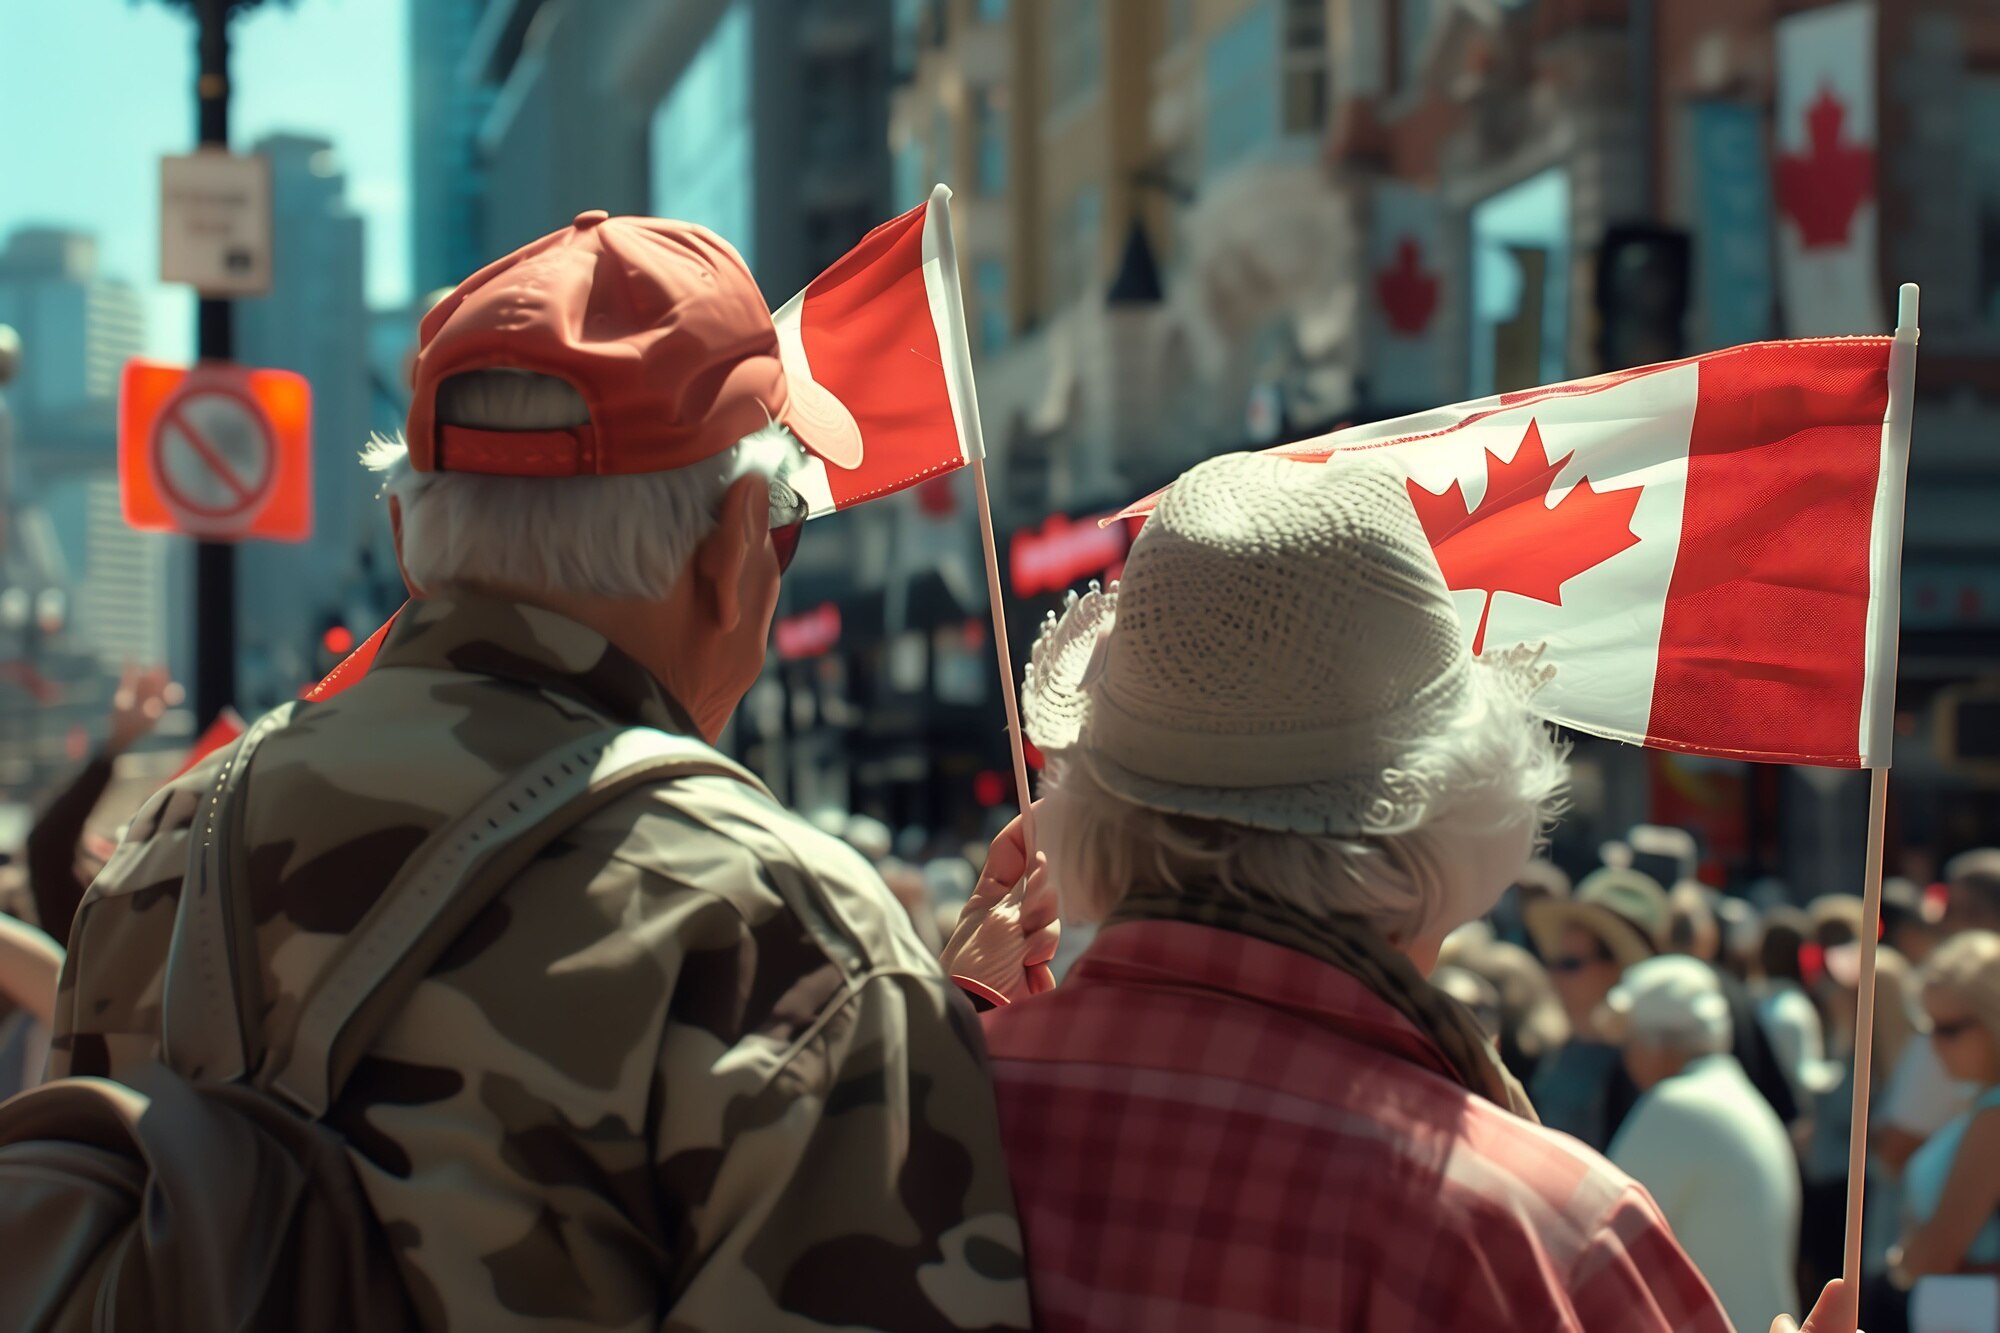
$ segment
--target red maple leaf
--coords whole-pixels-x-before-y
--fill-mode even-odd
[[[1410,336],[1421,335],[1430,322],[1437,306],[1439,283],[1437,277],[1422,270],[1420,244],[1414,237],[1405,235],[1398,242],[1394,264],[1376,275],[1378,297],[1393,332]]]
[[[1450,590],[1479,590],[1487,593],[1472,648],[1480,654],[1495,593],[1508,592],[1560,606],[1562,584],[1639,542],[1629,526],[1643,487],[1599,492],[1583,478],[1552,508],[1546,500],[1559,471],[1573,454],[1550,463],[1536,422],[1532,420],[1512,462],[1503,462],[1491,450],[1486,451],[1487,486],[1478,508],[1467,508],[1460,482],[1434,494],[1411,480],[1405,484]]]
[[[1776,190],[1781,210],[1798,224],[1804,250],[1847,246],[1852,220],[1861,206],[1874,195],[1875,154],[1872,148],[1842,142],[1847,109],[1827,85],[1806,113],[1810,150],[1804,154],[1780,154],[1776,164]]]

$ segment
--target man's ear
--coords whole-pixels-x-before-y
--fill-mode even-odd
[[[408,592],[412,598],[420,599],[425,595],[411,578],[404,556],[404,534],[403,513],[399,496],[391,495],[388,501],[393,545],[397,567]]]
[[[741,581],[747,563],[765,540],[769,516],[768,484],[758,476],[739,478],[724,495],[714,530],[697,546],[693,563],[700,576],[698,594],[720,630],[734,630],[744,615]]]

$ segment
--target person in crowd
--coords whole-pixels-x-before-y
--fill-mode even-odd
[[[39,1081],[45,1063],[54,1022],[57,985],[64,958],[63,948],[44,931],[15,915],[0,912],[0,1102]]]
[[[165,667],[126,667],[114,696],[105,741],[80,772],[48,802],[29,833],[24,850],[28,883],[38,923],[58,944],[67,946],[73,917],[91,881],[101,871],[112,848],[86,832],[87,822],[113,781],[117,760],[154,729],[168,710],[178,705],[183,695]]]
[[[1822,952],[1859,939],[1864,917],[1864,903],[1859,896],[1851,894],[1827,894],[1814,899],[1806,908],[1811,924],[1811,940]]]
[[[1531,650],[1467,652],[1464,632],[1399,473],[1368,460],[1311,466],[1242,453],[1200,463],[1168,490],[1132,545],[1121,583],[1074,601],[1036,644],[1022,699],[1028,733],[1048,762],[1037,828],[1065,919],[1105,923],[1062,987],[984,1015],[1040,1329],[1257,1328],[1396,1333],[1438,1329],[1724,1330],[1726,1317],[1645,1192],[1581,1143],[1542,1128],[1470,1013],[1424,980],[1450,931],[1485,914],[1523,866],[1566,776],[1561,748],[1526,705],[1541,676]],[[1023,868],[1019,841],[993,850],[1001,879]]]
[[[1478,976],[1496,993],[1499,1013],[1499,1049],[1504,1066],[1523,1084],[1531,1084],[1540,1062],[1570,1039],[1570,1024],[1546,970],[1529,950],[1503,939],[1469,937],[1477,922],[1456,932],[1448,939],[1440,961]]]
[[[1524,867],[1516,881],[1502,897],[1488,918],[1496,935],[1502,940],[1532,949],[1533,941],[1527,929],[1525,917],[1531,904],[1548,900],[1568,900],[1573,888],[1569,875],[1549,859],[1537,857]]]
[[[1721,965],[1722,933],[1713,904],[1718,895],[1699,881],[1683,880],[1669,890],[1669,952],[1693,957],[1710,966],[1730,1007],[1732,1027],[1731,1054],[1783,1124],[1792,1126],[1802,1121],[1805,1111],[1759,1017],[1758,1006],[1747,985]]]
[[[1609,1026],[1623,1035],[1623,1058],[1641,1096],[1611,1146],[1610,1159],[1650,1191],[1690,1257],[1710,1283],[1737,1329],[1761,1329],[1796,1305],[1795,1246],[1801,1215],[1800,1185],[1788,1133],[1730,1052],[1734,1032],[1730,1011],[1713,968],[1692,957],[1668,956],[1643,962],[1628,970],[1606,999]]]
[[[1599,1151],[1606,1149],[1639,1094],[1624,1066],[1619,1046],[1599,1031],[1603,1002],[1626,969],[1658,954],[1666,939],[1669,911],[1666,893],[1653,878],[1637,870],[1606,866],[1585,877],[1572,900],[1540,902],[1527,919],[1570,1021],[1573,1037],[1540,1065],[1531,1089],[1544,1123],[1574,1136]]]
[[[1441,963],[1430,975],[1430,982],[1439,991],[1464,1006],[1490,1040],[1498,1044],[1502,1034],[1502,1020],[1498,992],[1486,979],[1470,970]]]
[[[1824,1035],[1818,1009],[1806,988],[1802,956],[1813,936],[1809,917],[1796,908],[1782,907],[1767,911],[1758,955],[1759,973],[1751,989],[1757,1000],[1759,1017],[1781,1069],[1789,1081],[1798,1106],[1810,1106],[1838,1075],[1825,1060]]]
[[[420,843],[539,757],[624,727],[678,736],[703,771],[663,778],[595,809],[523,865],[422,978],[333,1099],[326,1123],[340,1134],[423,1328],[1021,1329],[1030,1323],[1020,1243],[978,1024],[949,972],[1005,997],[1055,950],[1056,929],[1027,890],[962,925],[942,968],[866,860],[793,814],[711,746],[760,672],[781,581],[807,509],[788,481],[810,448],[855,457],[852,420],[824,390],[787,372],[767,303],[735,250],[698,225],[591,213],[472,275],[424,319],[407,440],[372,448],[410,595],[367,672],[269,734],[247,769],[240,842],[268,1049],[287,1050],[303,997]],[[239,746],[168,785],[141,812],[77,915],[52,1058],[53,1072],[120,1078],[162,1053],[160,997],[179,960],[167,952],[198,801]]]
[[[1808,1287],[1839,1277],[1844,1261],[1844,1204],[1848,1175],[1854,1068],[1853,1063],[1861,946],[1854,940],[1827,949],[1821,986],[1829,1066],[1837,1076],[1816,1098],[1811,1111],[1811,1133],[1801,1160],[1807,1206],[1801,1240],[1801,1265]],[[1922,1014],[1912,968],[1897,951],[1883,945],[1877,950],[1876,995],[1870,1074],[1871,1101],[1879,1106],[1905,1050],[1928,1024]],[[1887,1271],[1887,1254],[1901,1223],[1900,1184],[1871,1154],[1866,1181],[1863,1274],[1870,1277]]]
[[[1915,881],[1902,877],[1890,877],[1884,881],[1882,893],[1882,942],[1897,951],[1914,967],[1922,967],[1943,937],[1941,910],[1934,909],[1930,898]]]
[[[893,855],[875,868],[885,884],[910,918],[919,939],[928,951],[935,954],[942,948],[944,936],[923,870]]]
[[[893,852],[893,834],[886,824],[870,816],[857,814],[849,818],[842,833],[843,839],[874,866],[879,866],[890,858]]]
[[[1914,1152],[1953,1120],[1969,1110],[1974,1090],[1948,1072],[1933,1035],[1920,1035],[1910,1041],[1898,1063],[1882,1106],[1870,1116],[1871,1147],[1888,1172],[1900,1173]],[[1964,853],[1947,863],[1943,911],[1937,920],[1943,938],[1968,929],[2000,930],[2000,849],[1983,848]]]
[[[2000,933],[1971,928],[1942,944],[1923,970],[1922,1004],[1930,1022],[1930,1039],[1952,1079],[1977,1089],[1970,1109],[1954,1117],[1910,1156],[1903,1174],[1906,1227],[1894,1263],[1903,1279],[1967,1272],[2000,1273]]]

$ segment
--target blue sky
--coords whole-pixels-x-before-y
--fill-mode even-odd
[[[99,234],[104,273],[133,282],[147,297],[149,353],[169,360],[187,359],[193,344],[193,298],[186,290],[157,283],[157,158],[189,150],[194,136],[194,27],[185,10],[151,0],[0,0],[0,237],[22,224],[69,224]],[[347,180],[349,203],[367,219],[368,298],[379,306],[408,298],[408,179],[407,0],[299,0],[294,8],[272,2],[233,23],[232,143],[243,149],[268,132],[314,133],[332,140]]]

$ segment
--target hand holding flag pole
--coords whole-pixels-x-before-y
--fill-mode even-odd
[[[973,475],[998,669],[1001,681],[1025,850],[1024,864],[1032,874],[1037,850],[1031,796],[1016,682],[1007,633],[989,491],[984,466],[985,454],[949,207],[950,188],[940,182],[930,196],[926,239],[936,251],[937,285],[943,288],[945,310],[940,323],[948,336],[944,338],[945,372],[952,408]]]

